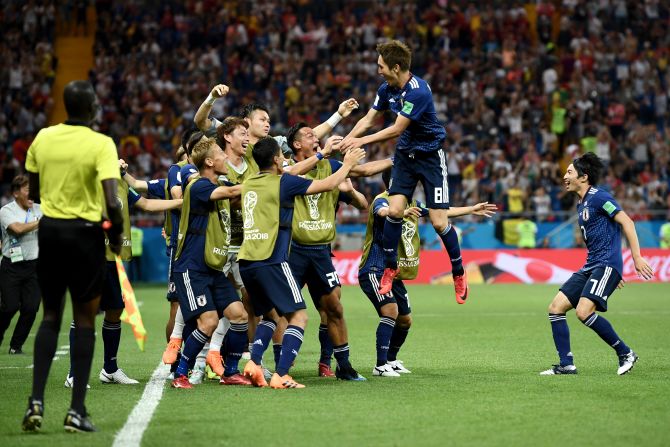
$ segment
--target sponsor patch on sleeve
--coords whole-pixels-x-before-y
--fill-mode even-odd
[[[615,205],[610,201],[608,201],[603,204],[603,209],[610,215],[617,209]]]
[[[406,114],[411,114],[414,105],[412,102],[406,101],[405,100],[402,110],[402,112]]]

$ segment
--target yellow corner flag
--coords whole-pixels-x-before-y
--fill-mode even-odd
[[[121,321],[129,323],[132,327],[135,338],[141,351],[144,351],[144,347],[147,335],[136,300],[134,292],[128,278],[122,262],[119,256],[116,256],[116,264],[122,292],[125,308],[121,316]]]

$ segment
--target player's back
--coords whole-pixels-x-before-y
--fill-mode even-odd
[[[614,221],[614,217],[621,209],[615,199],[607,192],[592,186],[578,205],[578,220],[588,251],[587,261],[582,269],[588,270],[599,266],[608,265],[614,267],[621,275],[623,268],[621,245],[621,229],[619,224]]]

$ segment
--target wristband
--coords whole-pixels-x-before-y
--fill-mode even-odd
[[[320,161],[324,159],[324,155],[320,152],[317,152],[315,155],[318,160]]]
[[[336,112],[325,122],[332,128],[333,128],[344,118],[337,112]]]
[[[204,102],[204,103],[211,106],[214,105],[214,104],[218,98],[216,98],[212,96],[211,91]]]

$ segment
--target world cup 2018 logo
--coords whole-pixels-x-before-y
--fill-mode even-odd
[[[221,221],[224,226],[226,233],[226,242],[225,240],[226,245],[230,245],[231,235],[231,218],[229,213],[227,209],[223,209],[220,211]]]
[[[257,193],[253,191],[249,191],[244,195],[243,200],[243,222],[244,220],[243,227],[245,229],[250,229],[254,227],[254,217],[253,213],[255,208],[257,204],[258,198]]]
[[[305,196],[306,197],[309,210],[310,219],[315,220],[320,218],[320,213],[318,207],[318,203],[321,193]]]
[[[402,232],[401,234],[406,256],[411,257],[415,254],[415,250],[413,245],[412,240],[416,232],[416,225],[408,221],[404,221],[402,227]]]

